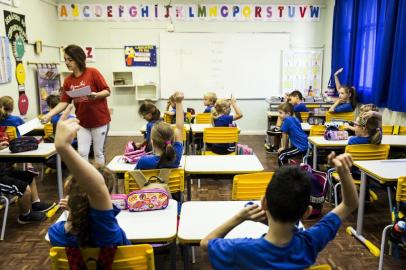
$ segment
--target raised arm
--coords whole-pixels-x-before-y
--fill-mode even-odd
[[[331,211],[336,214],[343,220],[357,208],[358,204],[358,196],[354,182],[350,171],[353,163],[351,155],[347,154],[343,154],[336,157],[335,152],[333,152],[328,156],[329,164],[335,167],[339,175],[341,183],[342,202]]]
[[[51,110],[43,117],[41,119],[42,122],[45,123],[49,122],[52,117],[57,114],[61,112],[66,109],[69,104],[66,102],[60,102]]]
[[[233,108],[235,112],[235,115],[233,116],[233,120],[237,120],[242,118],[243,116],[243,115],[240,109],[237,105],[237,101],[235,97],[232,96],[231,99],[231,105]]]
[[[97,170],[97,169],[88,162],[81,158],[77,151],[72,147],[71,143],[80,127],[78,118],[72,118],[68,119],[68,116],[73,106],[69,105],[65,110],[62,115],[59,122],[58,121],[55,137],[55,146],[58,153],[69,169],[75,179],[83,190],[88,194],[90,206],[95,209],[100,210],[107,210],[112,209],[112,205],[109,192],[106,185],[103,177]]]
[[[182,92],[176,91],[178,92],[175,92],[174,96],[176,104],[176,125],[175,136],[175,140],[179,142],[183,142],[184,119],[183,103],[182,105],[182,103],[184,98],[184,94]]]
[[[340,82],[339,77],[338,78],[339,74],[343,71],[343,68],[341,68],[337,70],[334,74],[335,83],[336,87],[337,90],[341,88],[342,86]]]

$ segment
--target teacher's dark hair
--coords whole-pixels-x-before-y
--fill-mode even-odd
[[[77,65],[81,72],[82,71],[83,72],[86,67],[86,55],[82,48],[80,46],[74,45],[68,45],[64,50],[64,51],[69,57],[73,59],[73,60]]]

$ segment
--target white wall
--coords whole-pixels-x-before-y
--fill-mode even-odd
[[[43,44],[55,46],[59,43],[58,38],[57,29],[55,23],[57,17],[56,8],[52,5],[36,0],[20,0],[20,7],[14,7],[0,3],[0,35],[5,36],[4,16],[3,9],[25,15],[26,23],[26,27],[28,42],[32,44],[35,40],[42,40]],[[26,70],[26,94],[30,102],[27,117],[29,120],[39,113],[38,106],[38,95],[36,85],[36,74],[34,66],[27,66],[27,61],[34,62],[56,62],[59,54],[56,48],[44,46],[42,54],[38,56],[34,52],[34,46],[27,43],[25,48],[26,52],[23,58],[23,62]],[[12,66],[12,79],[11,83],[4,84],[0,84],[0,96],[8,95],[12,96],[15,101],[14,114],[19,115],[17,103],[19,95],[17,82],[15,76],[15,60],[10,51]]]

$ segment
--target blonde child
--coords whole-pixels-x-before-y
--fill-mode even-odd
[[[358,195],[350,173],[352,159],[350,155],[344,154],[336,157],[334,152],[329,155],[329,163],[336,168],[342,182],[342,202],[324,217],[315,225],[303,231],[295,228],[295,224],[301,219],[307,218],[313,210],[310,205],[311,185],[309,176],[297,167],[287,166],[280,168],[273,176],[259,205],[254,204],[243,209],[225,223],[215,229],[200,242],[200,246],[207,250],[210,262],[214,269],[306,269],[315,263],[318,255],[330,241],[334,239],[343,220],[356,209],[358,202]],[[266,220],[269,226],[268,231],[263,237],[256,239],[247,238],[235,239],[223,239],[229,232],[245,220],[262,221]]]
[[[131,244],[117,222],[116,216],[120,211],[112,205],[110,194],[105,182],[105,178],[110,178],[111,183],[113,174],[106,171],[102,174],[93,166],[81,157],[75,149],[71,146],[71,142],[75,137],[80,128],[78,119],[74,118],[68,119],[68,116],[73,106],[68,104],[58,123],[55,138],[55,146],[59,155],[67,166],[72,174],[73,178],[68,181],[67,188],[68,197],[67,202],[70,213],[67,222],[63,221],[56,223],[49,228],[48,233],[50,241],[52,246],[77,247],[87,246],[104,247],[110,246],[129,245]],[[67,200],[62,200],[61,205],[65,204]]]
[[[214,110],[212,110],[212,123],[214,127],[228,127],[232,126],[234,121],[241,119],[243,115],[240,109],[237,105],[237,101],[235,97],[231,97],[231,100],[219,99],[217,100],[214,107]],[[212,152],[222,155],[229,154],[235,151],[235,145],[229,144],[212,144],[210,147]],[[231,107],[235,110],[235,115],[231,115]]]
[[[293,106],[289,103],[284,103],[278,106],[279,116],[283,120],[281,128],[282,134],[282,141],[281,146],[278,150],[278,161],[280,166],[281,166],[287,163],[288,159],[306,153],[308,148],[308,144],[307,137],[306,133],[302,130],[301,125],[299,121],[296,117],[293,117]],[[291,143],[291,147],[289,149],[289,139]]]
[[[211,113],[214,106],[217,100],[217,98],[216,93],[212,92],[207,92],[204,96],[204,105],[206,106],[204,112],[202,113]]]
[[[380,119],[376,117],[368,117],[368,112],[367,114],[363,113],[365,114],[358,116],[356,121],[354,123],[354,128],[355,136],[350,137],[348,141],[348,145],[361,144],[380,144],[382,139],[382,133],[381,128],[382,128]]]
[[[332,112],[338,113],[343,112],[353,112],[356,106],[356,91],[354,87],[344,86],[342,86],[339,80],[338,76],[343,70],[343,68],[340,68],[334,75],[335,79],[336,87],[337,88],[339,93],[339,97],[337,101],[330,107],[329,111]]]
[[[151,133],[151,139],[153,155],[148,156],[144,156],[138,161],[135,169],[145,170],[149,169],[166,168],[177,168],[179,166],[183,151],[183,132],[184,128],[183,105],[182,103],[184,96],[182,92],[177,92],[172,95],[176,108],[176,127],[174,131],[170,124],[163,122],[156,123],[152,128]]]

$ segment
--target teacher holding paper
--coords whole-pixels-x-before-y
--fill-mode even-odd
[[[60,113],[73,101],[76,112],[76,117],[79,119],[81,128],[77,133],[78,147],[78,151],[81,157],[87,160],[89,155],[91,143],[93,140],[93,146],[95,161],[100,164],[105,164],[104,147],[111,119],[106,98],[110,95],[110,90],[104,78],[98,70],[90,67],[86,67],[86,55],[82,48],[76,45],[69,45],[64,50],[65,65],[73,73],[65,79],[63,85],[63,89],[61,93],[61,102],[43,117],[43,122],[48,122],[52,116]],[[90,86],[91,93],[87,95],[77,94],[78,93],[86,93]],[[73,91],[78,91],[75,95]],[[75,96],[73,99],[71,96]]]

